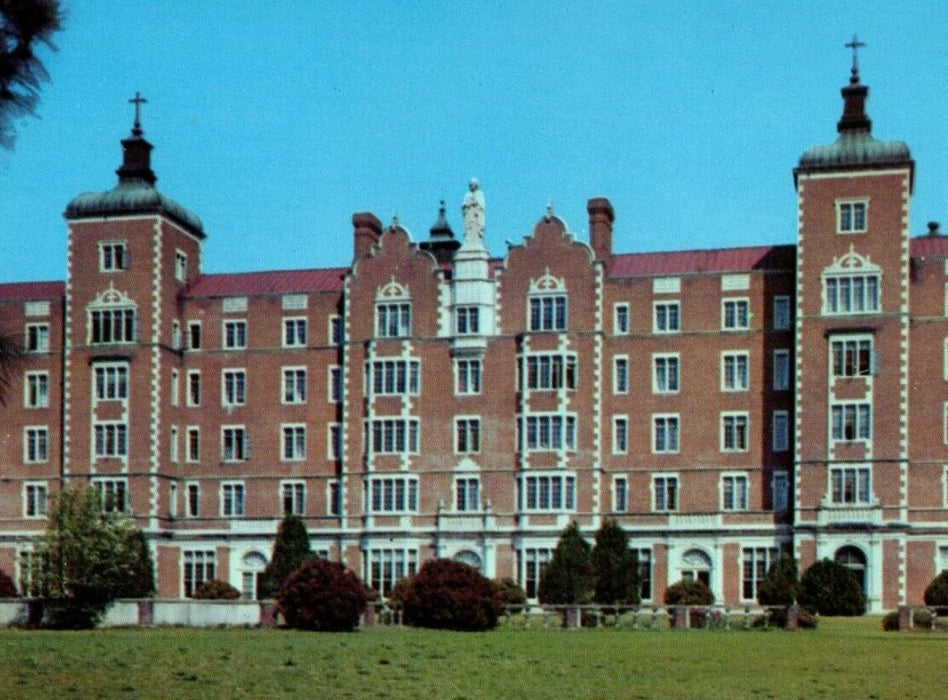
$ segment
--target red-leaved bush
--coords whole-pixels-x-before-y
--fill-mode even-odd
[[[316,631],[353,631],[358,625],[360,617],[367,605],[367,596],[365,588],[360,580],[340,563],[319,559],[312,559],[305,562],[290,575],[277,596],[278,607],[288,626],[293,628]]]
[[[495,583],[467,564],[447,559],[438,559],[427,562],[410,580],[401,594],[405,623],[419,627],[468,631],[486,630],[496,627],[503,605],[500,589]]]

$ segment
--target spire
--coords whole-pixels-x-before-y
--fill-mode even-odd
[[[135,92],[135,97],[128,101],[135,106],[133,126],[129,137],[121,141],[123,152],[123,164],[116,170],[120,184],[144,183],[153,186],[157,179],[150,166],[150,153],[153,147],[148,141],[143,138],[144,133],[141,127],[141,105],[148,102],[145,98],[141,97],[139,92]]]
[[[446,263],[451,261],[454,251],[460,247],[461,243],[456,239],[445,214],[446,210],[444,200],[440,200],[438,217],[429,230],[429,240],[419,242],[420,248],[433,254],[439,263]]]
[[[454,236],[453,232],[446,218],[446,209],[444,200],[440,200],[438,217],[429,230],[431,241],[453,240]]]
[[[853,59],[849,84],[842,88],[841,92],[844,102],[843,114],[837,125],[837,129],[840,134],[853,133],[869,133],[871,129],[871,121],[865,113],[865,104],[868,93],[868,87],[860,83],[858,63],[858,49],[867,46],[864,42],[859,41],[854,33],[852,41],[845,44],[844,46],[852,49]]]

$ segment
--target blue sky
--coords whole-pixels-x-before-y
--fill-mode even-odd
[[[487,245],[495,255],[530,231],[549,201],[577,236],[587,239],[586,199],[608,196],[616,209],[615,249],[626,252],[794,242],[796,209],[791,171],[805,147],[833,141],[852,55],[842,46],[856,32],[869,46],[860,53],[861,76],[871,89],[868,109],[876,138],[907,141],[918,166],[911,229],[917,236],[933,218],[948,223],[948,41],[948,3],[800,2],[477,2],[133,2],[63,0],[68,14],[54,54],[44,54],[52,80],[44,86],[39,118],[22,121],[15,151],[0,153],[0,281],[62,279],[65,274],[65,204],[79,192],[111,189],[132,119],[128,98],[138,90],[149,100],[142,117],[161,191],[196,212],[206,224],[204,271],[217,272],[348,265],[351,260],[351,214],[369,209],[387,224],[395,212],[416,240],[425,239],[443,197],[454,230],[460,232],[460,205],[470,176],[478,177],[487,199]]]

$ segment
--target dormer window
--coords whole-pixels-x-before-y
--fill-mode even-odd
[[[856,201],[836,201],[837,215],[837,232],[841,234],[853,234],[866,232],[867,228],[867,214],[868,202],[864,200]]]
[[[126,245],[122,242],[104,242],[99,245],[100,272],[109,272],[121,270],[128,268],[128,256]]]

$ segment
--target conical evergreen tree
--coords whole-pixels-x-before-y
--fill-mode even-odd
[[[616,521],[611,519],[603,522],[596,534],[595,544],[591,556],[593,572],[595,581],[593,599],[597,603],[605,605],[628,604],[635,604],[639,602],[639,595],[636,553],[629,549],[627,534]]]
[[[785,551],[771,566],[758,587],[758,602],[762,605],[770,605],[775,606],[779,605],[788,606],[794,604],[799,590],[799,580],[797,564],[792,555]]]
[[[544,570],[539,583],[538,596],[541,603],[554,604],[587,604],[592,598],[594,584],[591,557],[591,547],[584,539],[577,524],[573,522],[564,531],[555,549],[551,560]]]
[[[274,598],[279,593],[280,589],[291,573],[306,561],[315,557],[310,547],[309,537],[305,525],[301,519],[294,515],[287,515],[280,524],[275,542],[271,560],[264,571],[260,581],[259,594],[261,598]]]

